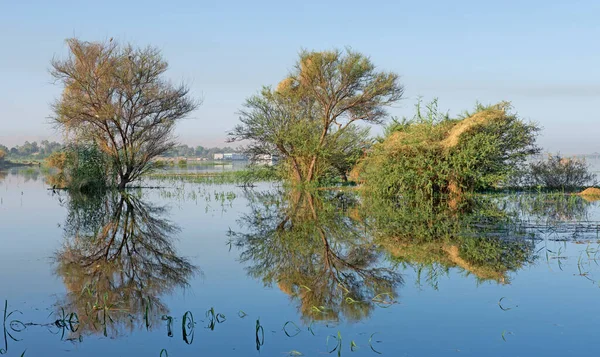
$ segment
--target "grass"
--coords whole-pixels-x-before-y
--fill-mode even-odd
[[[193,341],[195,333],[195,323],[192,312],[190,311],[186,311],[183,316],[182,321],[182,333],[183,339],[186,344],[191,345]]]
[[[214,308],[211,307],[206,313],[206,317],[208,318],[208,324],[207,328],[211,330],[211,331],[215,329],[216,324],[220,324],[226,321],[226,318],[224,314],[215,312]]]
[[[219,185],[226,184],[235,184],[245,186],[253,186],[255,182],[274,181],[279,179],[273,168],[267,167],[257,167],[255,168],[235,171],[215,172],[156,172],[148,175],[148,178],[155,179],[165,182],[183,182],[201,184]]]
[[[265,340],[264,329],[260,322],[260,319],[257,319],[256,322],[255,332],[256,348],[257,351],[260,351],[261,346],[263,346]]]
[[[342,336],[340,331],[338,331],[337,335],[331,335],[327,336],[326,345],[330,354],[336,351],[337,351],[337,353],[338,357],[341,356],[342,346]],[[330,338],[331,338],[335,339],[336,343],[333,349],[329,349],[329,342]]]
[[[301,331],[301,330],[295,323],[291,321],[288,321],[284,324],[283,329],[284,333],[289,337],[294,337],[298,335]]]
[[[9,319],[14,313],[22,314],[19,310],[14,310],[8,313],[8,302],[6,299],[5,302],[3,316],[3,330],[4,344],[4,348],[0,348],[0,354],[6,354],[8,351],[8,338],[16,342],[21,340],[16,338],[12,335],[10,331],[15,332],[20,332],[25,329],[25,324],[19,320],[13,320],[9,321]],[[22,328],[15,328],[15,326],[21,326]],[[8,325],[7,327],[7,322],[9,322]]]
[[[373,346],[373,337],[378,333],[374,333],[370,335],[368,342],[369,346],[373,352],[377,353],[378,354],[382,354],[382,353],[376,350]],[[379,343],[382,341],[376,341],[375,342]]]

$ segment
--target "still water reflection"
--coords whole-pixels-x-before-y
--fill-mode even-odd
[[[39,172],[15,170],[0,173],[0,258],[2,297],[8,300],[0,353],[12,356],[78,355],[85,356],[123,355],[168,356],[216,355],[221,356],[266,355],[270,356],[331,355],[375,356],[379,353],[396,356],[459,355],[479,356],[584,354],[600,347],[597,341],[600,285],[599,247],[600,205],[575,196],[552,194],[484,195],[460,202],[379,202],[352,192],[302,192],[262,183],[252,190],[231,186],[215,186],[153,182],[164,189],[113,193],[97,197],[51,192]]]
[[[240,257],[241,262],[248,264],[248,272],[251,277],[262,280],[266,285],[276,284],[279,289],[294,300],[304,321],[309,323],[313,320],[336,321],[342,316],[349,321],[358,321],[369,316],[376,305],[393,304],[396,298],[396,288],[402,284],[402,276],[387,264],[380,249],[376,246],[370,236],[365,234],[365,223],[347,214],[352,202],[345,202],[348,197],[323,197],[312,192],[293,191],[289,192],[276,191],[272,193],[250,193],[246,196],[250,206],[250,213],[243,215],[239,222],[242,232],[230,232],[231,242],[241,250]],[[344,208],[334,204],[344,202]]]
[[[172,292],[177,287],[185,287],[197,269],[189,260],[178,255],[174,247],[173,237],[180,229],[166,218],[167,209],[144,201],[130,194],[114,192],[100,197],[71,195],[67,202],[68,212],[64,227],[65,241],[56,255],[56,274],[61,277],[68,291],[64,299],[59,302],[60,310],[76,313],[79,318],[79,333],[101,332],[106,336],[116,336],[144,325],[157,326],[157,318],[169,312],[161,297]]]

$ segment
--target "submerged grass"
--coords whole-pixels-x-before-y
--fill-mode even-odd
[[[235,171],[217,172],[159,172],[148,175],[149,178],[165,181],[216,185],[227,184],[235,184],[245,186],[252,186],[257,182],[267,182],[280,180],[277,172],[272,167],[257,167],[249,169]]]
[[[260,348],[264,345],[265,337],[264,333],[264,329],[260,322],[260,319],[257,319],[256,322],[255,332],[256,350],[260,352]]]
[[[186,311],[183,316],[182,321],[182,333],[183,339],[186,344],[191,345],[193,341],[195,333],[195,323],[192,312],[190,311]]]

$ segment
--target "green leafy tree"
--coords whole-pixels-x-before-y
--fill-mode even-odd
[[[121,190],[130,182],[137,179],[151,168],[151,160],[173,148],[173,130],[177,122],[196,109],[198,103],[190,98],[188,88],[184,85],[173,85],[163,76],[169,67],[158,49],[152,47],[136,48],[131,45],[119,45],[116,41],[100,42],[87,42],[71,38],[67,42],[71,54],[65,59],[53,59],[51,74],[64,88],[62,96],[54,105],[54,123],[75,143],[93,143],[109,156],[119,181],[118,185]]]
[[[396,74],[377,71],[374,65],[366,56],[351,50],[341,51],[335,50],[320,52],[303,51],[294,69],[287,78],[280,82],[276,90],[266,87],[258,94],[249,98],[240,113],[240,123],[230,133],[230,140],[247,140],[251,142],[246,151],[255,155],[276,153],[282,157],[292,179],[301,183],[313,182],[326,172],[327,159],[345,133],[353,128],[356,123],[363,122],[378,124],[382,123],[387,114],[385,108],[397,102],[402,96],[404,90]]]

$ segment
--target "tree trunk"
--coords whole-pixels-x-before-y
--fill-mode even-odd
[[[296,179],[297,183],[302,183],[303,181],[302,173],[296,158],[292,157],[291,157],[293,172],[294,178]]]
[[[345,171],[341,171],[341,176],[342,182],[346,183],[348,182],[348,178],[346,173]]]
[[[129,178],[125,175],[121,175],[120,178],[118,188],[120,190],[124,190],[126,187],[127,183],[129,183]]]
[[[306,179],[306,182],[309,183],[313,181],[315,168],[316,168],[317,156],[316,154],[312,159],[308,171]]]
[[[329,121],[325,120],[325,125],[322,132],[319,140],[319,144],[317,150],[317,154],[314,155],[311,161],[308,171],[306,179],[306,182],[312,182],[314,178],[314,172],[315,170],[318,157],[318,153],[323,147],[324,142],[328,132],[328,122]],[[327,108],[327,111],[326,118],[329,118],[329,111]]]

